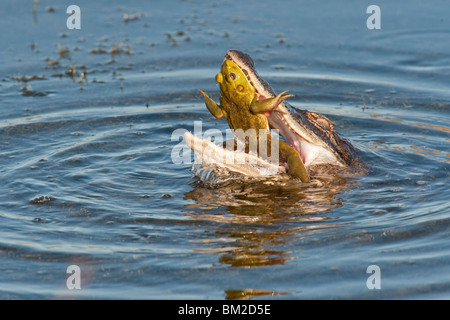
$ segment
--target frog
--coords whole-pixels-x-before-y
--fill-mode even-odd
[[[225,59],[222,64],[220,72],[216,75],[215,80],[219,84],[220,92],[219,104],[210,98],[206,92],[200,89],[197,89],[203,96],[206,107],[213,116],[218,119],[225,117],[231,130],[236,130],[241,129],[244,131],[252,129],[256,132],[257,146],[266,145],[269,153],[278,151],[270,149],[271,143],[271,139],[275,139],[271,134],[268,119],[266,114],[277,108],[285,100],[294,96],[287,90],[271,97],[263,98],[257,92],[245,73],[239,67],[235,62],[230,59]],[[310,182],[310,177],[298,152],[284,141],[279,140],[278,145],[279,159],[286,165],[288,174],[304,183]],[[260,140],[264,135],[264,140],[262,145]],[[246,146],[246,153],[248,150],[248,143]],[[262,150],[257,149],[258,153]]]

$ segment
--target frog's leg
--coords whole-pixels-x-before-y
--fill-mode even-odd
[[[251,112],[255,114],[264,113],[269,113],[275,109],[278,105],[286,99],[295,96],[293,95],[284,95],[290,90],[287,90],[277,95],[276,97],[258,100],[255,98],[250,106],[250,108]]]
[[[203,91],[199,89],[197,89],[198,91],[202,93],[203,97],[204,97],[205,103],[208,109],[214,117],[219,118],[220,118],[224,115],[223,111],[217,103],[213,100]]]
[[[309,182],[309,176],[305,167],[297,151],[283,141],[279,140],[279,146],[280,154],[286,157],[287,159],[289,174],[298,178],[303,182]]]

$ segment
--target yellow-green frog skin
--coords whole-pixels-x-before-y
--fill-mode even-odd
[[[293,95],[286,95],[287,91],[285,91],[272,98],[260,99],[245,75],[233,61],[229,60],[225,60],[222,65],[221,71],[216,76],[216,80],[220,86],[220,106],[214,101],[203,91],[198,89],[203,95],[207,107],[211,114],[217,118],[225,116],[231,129],[235,130],[240,129],[245,131],[249,129],[254,129],[257,136],[259,146],[259,130],[263,129],[267,130],[267,141],[268,149],[271,144],[271,136],[269,130],[269,124],[267,118],[264,114],[268,110],[275,109],[279,104]],[[299,178],[303,182],[309,182],[309,177],[307,171],[297,151],[286,143],[280,140],[279,143],[279,160],[286,161],[288,168],[289,175]]]

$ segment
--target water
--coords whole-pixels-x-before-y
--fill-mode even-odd
[[[67,30],[65,8],[72,3],[39,1],[34,9],[31,1],[1,1],[0,92],[0,299],[82,298],[87,299],[215,299],[240,298],[289,299],[333,298],[444,299],[450,298],[449,246],[450,100],[449,88],[450,70],[450,8],[444,0],[432,3],[377,1],[381,9],[381,30],[367,30],[366,23],[368,2],[350,1],[332,3],[296,1],[282,3],[185,1],[157,2],[135,1],[121,3],[77,1],[81,9],[81,30]],[[289,89],[296,97],[290,100],[294,106],[321,113],[332,119],[337,130],[359,149],[369,170],[366,175],[315,176],[316,182],[305,186],[285,179],[235,180],[209,188],[196,179],[189,164],[175,165],[171,159],[171,149],[180,142],[171,140],[172,132],[180,127],[192,131],[195,121],[202,121],[204,131],[212,128],[227,129],[226,121],[213,119],[195,88],[201,88],[217,99],[219,91],[214,79],[226,51],[232,47],[247,52],[254,58],[257,70],[278,92]],[[66,285],[69,265],[81,267],[81,290],[69,290]],[[377,265],[381,272],[381,289],[367,289],[369,265]]]

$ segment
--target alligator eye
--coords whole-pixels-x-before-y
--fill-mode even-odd
[[[234,73],[230,73],[229,76],[232,80],[236,80],[236,74]]]

